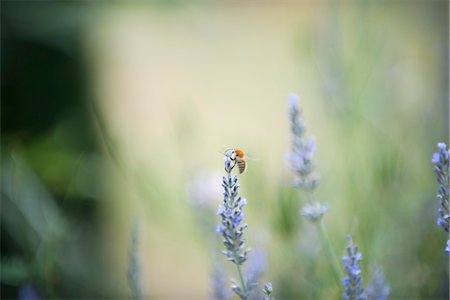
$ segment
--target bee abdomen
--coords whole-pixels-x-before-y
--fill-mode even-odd
[[[241,174],[246,170],[247,164],[246,166],[246,161],[244,160],[237,160],[237,164],[239,169],[239,173]]]

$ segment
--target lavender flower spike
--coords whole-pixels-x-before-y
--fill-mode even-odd
[[[247,287],[242,274],[240,267],[247,259],[249,249],[245,249],[245,240],[243,236],[244,231],[247,227],[247,224],[243,224],[245,217],[243,210],[243,208],[247,203],[246,199],[238,195],[239,185],[237,176],[232,176],[231,172],[234,165],[229,156],[225,155],[225,170],[228,176],[224,176],[222,182],[222,186],[224,189],[223,197],[224,196],[222,205],[219,205],[218,214],[221,218],[221,222],[217,227],[217,232],[221,233],[223,237],[223,242],[226,249],[222,252],[227,256],[228,260],[236,264],[238,270],[241,283],[240,287],[235,281],[232,285],[232,290],[242,299],[247,299],[248,295]]]
[[[342,262],[347,276],[342,280],[342,284],[344,288],[343,299],[348,300],[368,300],[364,290],[362,277],[361,276],[361,269],[359,264],[362,259],[362,254],[358,250],[358,246],[353,244],[352,238],[349,234],[348,238],[349,242],[347,249],[347,256],[342,257]]]
[[[327,211],[328,210],[328,206],[317,202],[318,203],[313,203],[305,205],[302,209],[302,211],[301,215],[305,216],[306,217],[311,221],[319,221],[322,217]]]
[[[211,276],[212,282],[212,289],[211,298],[215,300],[228,300],[232,296],[230,291],[224,287],[227,285],[225,284],[226,280],[226,275],[221,265],[220,265],[216,262],[213,266],[213,271]]]
[[[287,159],[297,178],[293,181],[296,187],[311,191],[318,185],[319,179],[318,174],[314,173],[314,155],[316,150],[315,145],[315,138],[305,135],[306,128],[302,110],[299,107],[299,97],[294,94],[290,94],[288,99],[289,105],[289,115],[292,135],[291,148],[287,155]]]
[[[441,226],[448,234],[449,232],[450,220],[449,203],[450,177],[449,164],[450,150],[447,149],[447,145],[444,143],[437,143],[438,151],[432,155],[432,163],[435,165],[434,170],[439,186],[438,190],[437,197],[440,201],[440,207],[438,210],[439,216],[437,220],[437,225]],[[448,253],[447,249],[450,250],[447,245],[446,251]]]
[[[254,250],[249,258],[245,272],[246,283],[248,290],[248,300],[256,300],[261,298],[258,287],[258,281],[264,274],[266,266],[266,259],[265,252],[261,250]]]
[[[383,270],[380,266],[373,264],[371,267],[372,279],[367,289],[367,294],[370,300],[387,300],[390,292],[390,286],[386,285],[384,277]]]

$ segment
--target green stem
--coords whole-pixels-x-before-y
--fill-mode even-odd
[[[247,287],[245,283],[245,281],[243,277],[242,271],[241,270],[240,265],[236,264],[238,272],[242,286],[244,296],[247,297]]]
[[[341,279],[344,276],[340,267],[340,264],[333,247],[327,233],[321,220],[318,221],[320,222],[317,222],[319,229],[320,232],[324,242],[327,249],[328,255],[332,265],[336,281],[339,287],[341,284]]]

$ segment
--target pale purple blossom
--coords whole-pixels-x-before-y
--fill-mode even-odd
[[[258,282],[264,274],[266,267],[266,256],[264,251],[260,250],[254,250],[249,257],[247,268],[245,274],[246,283],[248,290],[248,300],[255,300],[260,299],[260,292],[258,289]]]
[[[390,288],[385,282],[385,280],[383,270],[380,266],[373,264],[371,267],[371,274],[372,276],[371,281],[368,287],[367,288],[367,294],[370,300],[387,300],[390,292]]]
[[[217,213],[221,218],[220,224],[216,227],[216,231],[222,235],[225,248],[222,252],[226,255],[227,259],[235,264],[238,268],[242,286],[240,285],[234,280],[232,280],[231,289],[242,299],[248,299],[248,292],[245,281],[243,279],[240,267],[247,259],[249,250],[245,246],[244,232],[247,227],[247,224],[243,223],[245,216],[243,209],[247,202],[246,199],[238,195],[239,188],[238,177],[231,174],[234,165],[229,156],[225,155],[224,158],[224,164],[227,175],[222,178],[223,196],[223,202],[218,208]]]
[[[223,266],[216,262],[213,266],[213,270],[211,276],[212,285],[212,289],[211,298],[215,300],[226,300],[230,299],[232,295],[230,290],[227,288],[227,281],[226,274],[224,270]]]
[[[34,285],[30,283],[28,283],[21,286],[18,292],[17,299],[22,300],[39,300],[42,298],[41,297],[38,291]]]
[[[221,181],[222,175],[219,173],[208,170],[201,170],[193,176],[193,178],[188,184],[186,188],[187,200],[192,205],[197,208],[204,209],[213,209],[217,206],[218,200],[222,192],[219,185]]]
[[[316,151],[315,138],[311,136],[306,136],[306,131],[305,120],[303,116],[303,112],[299,107],[299,97],[294,94],[290,94],[288,98],[289,114],[291,129],[291,148],[287,154],[287,159],[290,166],[296,176],[294,180],[294,186],[307,190],[314,190],[319,182],[319,175],[314,172],[315,165],[314,160],[314,156]]]
[[[432,163],[435,165],[434,170],[438,184],[439,184],[438,188],[437,197],[440,203],[440,207],[438,208],[438,212],[437,225],[441,227],[448,233],[450,224],[449,200],[450,180],[449,164],[450,150],[447,149],[447,145],[444,143],[437,143],[438,151],[433,154],[432,159]],[[448,244],[447,245],[446,252],[449,253]]]
[[[311,221],[319,221],[322,217],[327,211],[328,210],[328,206],[317,202],[316,203],[306,204],[302,209],[301,215],[305,216],[306,217]]]
[[[248,225],[244,223],[245,215],[243,209],[247,204],[247,200],[238,194],[239,190],[238,176],[232,176],[231,172],[234,166],[231,155],[225,152],[224,159],[224,163],[226,174],[222,179],[223,197],[223,203],[218,207],[217,212],[221,219],[220,224],[217,225],[216,232],[221,234],[225,248],[222,252],[224,253],[228,260],[236,265],[239,275],[239,281],[233,278],[231,280],[231,290],[243,300],[252,300],[261,299],[260,293],[256,289],[258,286],[258,281],[263,274],[265,269],[265,255],[260,251],[255,251],[249,260],[248,254],[250,249],[246,248],[245,241],[243,234]],[[216,297],[222,299],[225,294],[216,286],[214,286]],[[245,275],[242,271],[241,267],[248,259]]]

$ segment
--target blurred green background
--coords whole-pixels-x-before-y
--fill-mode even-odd
[[[129,238],[133,220],[139,221],[139,253],[143,294],[150,299],[207,299],[211,291],[210,273],[215,259],[225,264],[225,258],[214,253],[222,249],[210,220],[221,200],[220,177],[223,172],[222,151],[238,146],[260,160],[250,161],[248,171],[240,177],[242,195],[247,198],[248,245],[266,250],[268,262],[265,278],[272,281],[277,299],[337,299],[342,291],[336,285],[316,228],[298,215],[304,195],[292,188],[292,175],[284,157],[290,142],[286,97],[291,91],[300,94],[309,133],[315,136],[318,149],[316,161],[322,179],[315,198],[331,205],[324,222],[338,256],[344,254],[346,234],[351,233],[364,255],[363,272],[367,283],[371,261],[383,265],[391,290],[391,299],[448,299],[448,257],[444,252],[446,235],[436,224],[438,202],[431,158],[438,141],[449,142],[448,73],[448,1],[318,1],[246,3],[209,1],[188,3],[182,1],[140,2],[51,2],[3,2],[1,11],[1,299],[16,298],[30,283],[43,299],[64,298],[127,298],[131,294],[127,282]]]

